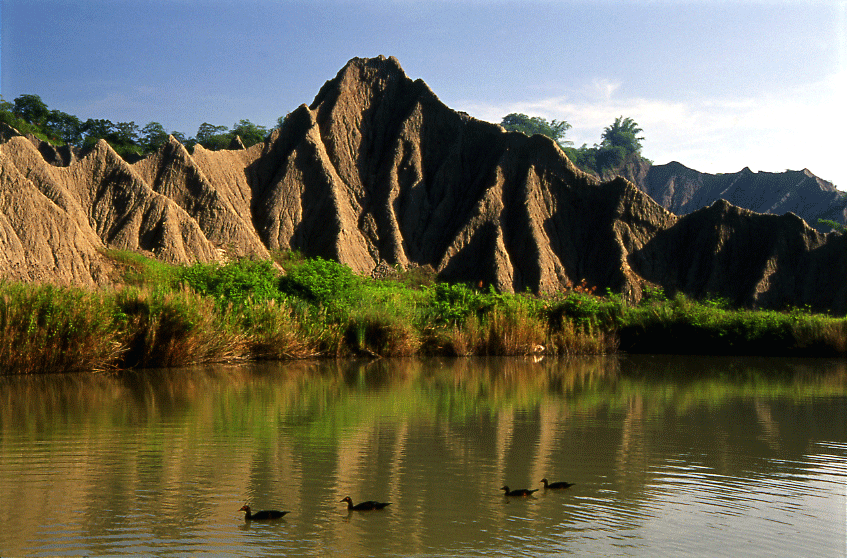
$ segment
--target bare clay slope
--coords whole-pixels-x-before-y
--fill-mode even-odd
[[[550,139],[506,133],[498,126],[473,119],[445,107],[423,81],[408,79],[394,58],[354,59],[323,87],[310,107],[300,106],[270,142],[254,171],[259,193],[254,216],[264,242],[271,248],[295,248],[341,261],[359,272],[368,272],[382,260],[398,265],[431,265],[448,280],[482,282],[507,291],[552,291],[581,280],[626,291],[637,290],[637,279],[626,264],[626,255],[676,219],[624,180],[601,185],[575,168]]]
[[[4,250],[0,265],[5,276],[28,280],[43,279],[92,284],[103,282],[109,263],[99,255],[103,246],[139,250],[173,262],[212,261],[225,255],[266,257],[271,249],[298,249],[309,255],[336,259],[365,275],[384,262],[401,266],[432,265],[446,280],[490,284],[503,291],[555,291],[584,279],[590,285],[623,293],[638,301],[645,283],[698,297],[716,294],[743,305],[774,308],[793,303],[843,313],[847,310],[845,237],[819,234],[795,216],[759,215],[721,202],[682,217],[674,216],[624,178],[601,182],[578,171],[551,139],[504,132],[499,126],[479,121],[445,107],[423,81],[408,79],[395,58],[353,59],[321,89],[311,106],[301,105],[263,144],[212,153],[199,146],[192,155],[173,139],[156,154],[130,166],[104,144],[65,167],[48,164],[30,141],[14,137],[0,147],[2,202],[0,237]]]

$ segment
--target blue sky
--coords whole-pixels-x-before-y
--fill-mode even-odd
[[[153,120],[192,137],[203,122],[230,127],[242,118],[267,126],[302,103],[309,104],[322,86],[352,57],[396,56],[410,78],[423,78],[447,106],[496,123],[511,111],[571,122],[569,137],[576,145],[598,143],[603,129],[621,115],[633,118],[644,130],[644,155],[659,165],[674,160],[704,172],[735,172],[744,167],[771,172],[805,168],[847,190],[847,108],[847,1],[730,0],[703,2],[675,0],[540,0],[532,2],[473,0],[292,1],[280,0],[135,0],[2,0],[1,94],[8,102],[23,93],[39,94],[49,107],[79,116],[145,124]]]

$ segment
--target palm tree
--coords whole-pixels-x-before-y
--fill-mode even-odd
[[[601,147],[623,147],[627,152],[634,153],[640,152],[642,146],[641,142],[644,138],[637,135],[643,131],[632,118],[619,116],[611,126],[606,127],[602,135]]]

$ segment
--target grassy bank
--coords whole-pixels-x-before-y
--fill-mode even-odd
[[[680,296],[668,299],[656,291],[638,306],[628,306],[617,296],[597,296],[579,287],[554,296],[539,297],[526,294],[505,294],[436,282],[431,274],[418,270],[388,273],[392,277],[380,280],[357,277],[346,267],[330,261],[280,254],[274,262],[241,260],[222,265],[170,266],[126,252],[108,253],[122,272],[121,287],[96,291],[47,285],[0,283],[0,370],[5,373],[26,373],[103,370],[124,368],[181,366],[206,362],[324,357],[400,357],[416,355],[550,355],[599,354],[618,350],[657,353],[843,355],[847,346],[847,327],[844,320],[799,311],[765,312],[733,310],[715,301],[697,303]]]

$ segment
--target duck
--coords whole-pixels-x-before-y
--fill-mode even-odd
[[[256,520],[267,520],[278,519],[289,513],[288,511],[268,510],[257,511],[256,513],[251,513],[251,509],[250,506],[245,504],[239,511],[245,511],[245,521]]]
[[[525,497],[530,496],[539,489],[520,489],[510,490],[509,487],[504,485],[501,490],[505,491],[505,496],[512,496]]]
[[[569,488],[574,485],[574,483],[562,482],[558,482],[548,483],[548,480],[545,478],[540,481],[544,485],[544,489],[565,489]]]
[[[354,505],[350,497],[349,496],[344,498],[341,502],[347,502],[347,510],[363,511],[380,510],[391,504],[390,502],[386,503],[379,502],[373,501],[365,501],[358,504]]]

